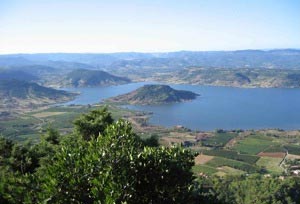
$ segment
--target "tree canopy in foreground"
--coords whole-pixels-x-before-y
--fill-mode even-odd
[[[194,177],[191,170],[194,163],[194,155],[190,150],[179,147],[169,147],[157,146],[157,142],[154,137],[149,140],[145,141],[133,132],[131,124],[123,120],[113,121],[107,109],[101,109],[83,115],[76,120],[74,132],[69,135],[62,136],[56,131],[49,128],[38,144],[17,144],[5,138],[0,138],[0,203],[97,203],[110,204],[117,203],[137,204],[202,203],[229,203],[238,204],[263,203],[267,204],[284,203],[291,204],[300,202],[300,182],[296,178],[278,179],[278,177],[268,178],[259,175],[249,176],[235,176],[222,178],[216,177],[206,178]]]

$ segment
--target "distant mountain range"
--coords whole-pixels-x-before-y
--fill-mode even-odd
[[[143,87],[139,88],[136,90],[126,94],[117,96],[109,99],[107,101],[115,103],[128,104],[139,104],[143,105],[158,104],[163,104],[181,102],[195,99],[198,95],[198,94],[188,91],[180,90],[176,90],[167,85],[144,85]]]
[[[228,51],[187,51],[160,53],[137,53],[133,52],[104,54],[74,53],[32,54],[22,54],[0,55],[0,78],[11,78],[14,74],[16,79],[38,82],[40,84],[52,87],[82,87],[105,86],[123,84],[133,81],[155,81],[171,83],[181,83],[205,85],[214,85],[244,87],[279,87],[300,88],[300,50],[296,49],[279,49],[277,50],[250,50]],[[28,80],[30,75],[37,78]]]
[[[250,50],[228,51],[185,51],[161,53],[138,53],[134,52],[122,53],[98,54],[88,54],[84,53],[80,54],[74,53],[63,53],[41,54],[22,54],[0,55],[0,66],[4,67],[11,66],[30,65],[35,64],[52,66],[59,63],[65,67],[69,67],[75,69],[82,68],[86,69],[97,68],[112,70],[126,67],[131,68],[152,67],[157,68],[170,68],[174,69],[192,66],[217,67],[222,68],[268,68],[291,69],[300,69],[300,50],[296,49],[278,49],[276,50]],[[74,63],[70,67],[70,63]]]

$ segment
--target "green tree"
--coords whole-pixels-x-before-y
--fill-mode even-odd
[[[126,195],[126,191],[122,188],[124,181],[128,182],[131,180],[123,178],[130,176],[129,169],[130,162],[139,147],[139,141],[136,136],[132,131],[131,126],[126,121],[118,121],[107,128],[101,137],[87,141],[79,137],[75,142],[71,142],[65,141],[62,146],[53,159],[53,162],[43,169],[40,175],[44,175],[42,180],[44,192],[42,194],[43,199],[56,203],[91,203],[95,201],[102,203],[113,203],[122,197],[122,194]]]
[[[60,141],[60,137],[61,137],[58,131],[52,128],[53,127],[48,127],[46,131],[46,133],[43,137],[43,139],[51,144],[56,145],[58,145]]]
[[[152,147],[158,147],[159,145],[158,139],[158,135],[154,134],[150,136],[150,137],[143,140],[142,141],[145,146]]]
[[[33,173],[37,167],[39,167],[39,162],[40,156],[35,152],[34,147],[29,144],[24,145],[16,144],[18,145],[14,145],[11,153],[11,157],[9,158],[10,166],[13,172],[18,172],[22,173],[20,174]]]
[[[77,139],[76,142],[64,142],[61,147],[47,167],[42,169],[38,174],[41,175],[42,191],[39,196],[43,201],[47,201],[51,203],[93,203],[93,202],[110,204],[115,203],[183,203],[190,199],[191,191],[191,183],[193,179],[191,171],[194,156],[190,152],[179,147],[174,148],[156,147],[143,147],[140,139],[132,130],[131,126],[127,121],[120,120],[106,127],[101,137],[87,141],[83,139]]]
[[[7,165],[8,159],[11,155],[12,150],[14,145],[13,141],[12,141],[1,136],[0,137],[0,167],[5,165],[6,163]]]
[[[81,115],[79,118],[74,121],[75,129],[85,140],[90,140],[90,139],[98,137],[99,135],[103,133],[107,126],[113,123],[113,119],[111,115],[108,111],[106,107],[98,110],[93,110],[90,112],[86,114]]]
[[[35,150],[35,146],[28,144],[23,145],[15,144],[10,140],[1,137],[0,142],[0,155],[1,159],[0,166],[0,203],[31,203],[34,199],[34,194],[36,191],[36,184],[34,181],[34,174],[35,170],[39,167],[39,157]]]
[[[155,148],[149,147],[145,147],[138,155],[134,164],[135,174],[134,178],[135,184],[134,194],[130,198],[128,203],[187,203],[191,202],[192,182],[194,178],[191,169],[194,164],[194,155],[189,151],[180,147],[174,147],[170,148],[162,147]]]
[[[214,177],[211,181],[210,193],[206,194],[206,199],[214,202],[211,203],[238,204],[242,203],[245,204],[295,204],[300,203],[300,191],[299,186],[300,184],[299,179],[289,178],[282,180],[277,177],[265,177],[261,175],[255,174],[254,175],[244,176],[229,176],[221,178]]]

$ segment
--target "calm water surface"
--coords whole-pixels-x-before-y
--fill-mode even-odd
[[[217,128],[230,129],[253,129],[270,128],[293,129],[300,129],[300,89],[286,89],[272,88],[268,89],[258,88],[252,89],[225,87],[190,85],[169,85],[176,89],[189,90],[201,95],[195,100],[187,102],[163,105],[140,106],[134,105],[128,105],[127,108],[138,110],[153,112],[150,123],[169,127],[176,125],[181,125],[196,130],[213,130]],[[91,104],[99,102],[106,98],[129,92],[147,83],[133,83],[125,85],[107,87],[87,88],[71,88],[66,90],[81,92],[81,95],[74,100],[65,104]]]

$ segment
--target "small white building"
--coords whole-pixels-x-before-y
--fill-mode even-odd
[[[300,175],[300,170],[299,169],[297,170],[292,170],[291,173],[298,176]]]

